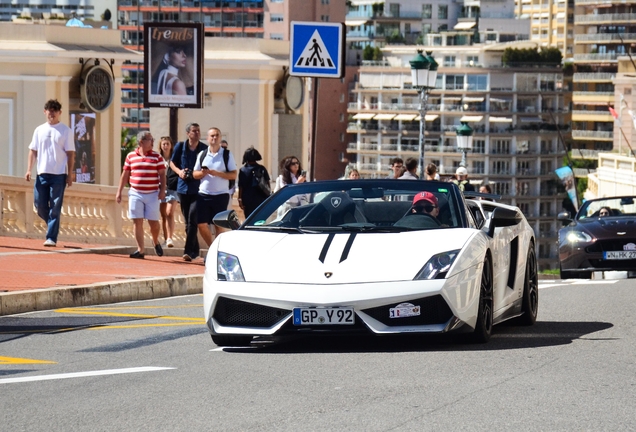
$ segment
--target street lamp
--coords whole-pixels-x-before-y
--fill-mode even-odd
[[[424,178],[424,153],[425,151],[424,138],[426,107],[429,91],[436,86],[438,65],[429,51],[425,57],[422,50],[417,50],[417,55],[410,61],[412,81],[413,88],[417,89],[419,94],[420,129],[419,136],[419,163],[418,163],[420,178]]]
[[[457,145],[458,149],[462,152],[462,159],[459,166],[467,167],[467,152],[472,151],[473,135],[473,129],[465,122],[461,122],[461,126],[457,129],[456,133]]]

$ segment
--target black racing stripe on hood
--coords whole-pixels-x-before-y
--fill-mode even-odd
[[[319,259],[322,263],[324,263],[328,250],[335,236],[335,233],[330,233],[327,238],[325,243],[322,249],[320,254]]]
[[[357,234],[358,233],[352,233],[347,241],[340,260],[339,262],[342,262],[347,259],[349,252]]]

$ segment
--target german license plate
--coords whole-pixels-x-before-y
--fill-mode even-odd
[[[621,260],[636,259],[636,251],[607,251],[603,253],[603,256],[605,260]]]
[[[297,326],[308,325],[353,325],[355,322],[355,316],[354,309],[349,307],[327,307],[323,308],[293,308],[293,324]]]

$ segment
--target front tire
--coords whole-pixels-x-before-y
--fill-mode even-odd
[[[227,346],[238,347],[249,346],[253,338],[252,336],[216,335],[211,336],[213,343],[220,347]]]
[[[517,320],[518,324],[527,326],[534,325],[536,321],[538,312],[538,305],[539,297],[537,264],[536,255],[533,244],[531,246],[528,252],[526,264],[525,279],[522,306],[522,315]]]
[[[474,332],[470,336],[471,342],[478,343],[484,343],[488,342],[491,336],[493,325],[493,276],[490,258],[487,254],[483,264],[480,288],[480,294],[477,320]]]

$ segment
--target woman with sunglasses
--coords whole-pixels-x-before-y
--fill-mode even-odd
[[[307,181],[306,175],[306,171],[303,170],[298,158],[294,156],[287,156],[281,161],[280,166],[281,174],[277,177],[274,193],[289,184],[303,183]],[[291,207],[297,207],[305,204],[309,201],[306,195],[296,195],[287,201],[286,205],[279,207],[278,215],[282,217]]]

